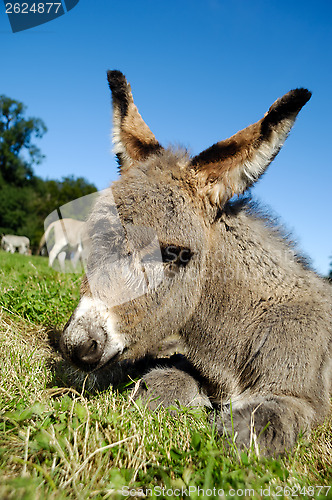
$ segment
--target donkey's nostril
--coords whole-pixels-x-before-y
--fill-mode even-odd
[[[101,343],[97,340],[91,338],[86,341],[75,348],[75,359],[79,364],[90,365],[91,367],[98,364],[102,356],[103,352],[103,343]]]

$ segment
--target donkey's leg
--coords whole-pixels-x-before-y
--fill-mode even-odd
[[[76,270],[78,266],[78,264],[83,252],[83,248],[81,243],[79,243],[74,254],[72,259],[71,259],[74,271],[75,270]]]
[[[258,396],[254,398],[250,398],[247,402],[235,401],[233,405],[224,405],[223,412],[214,417],[217,429],[220,434],[225,434],[229,436],[235,436],[235,442],[240,447],[249,447],[258,445],[261,454],[267,456],[277,456],[292,448],[301,432],[310,432],[315,416],[315,409],[306,401],[299,398],[288,396],[272,396]]]
[[[58,255],[61,251],[66,245],[66,242],[62,240],[56,243],[55,243],[53,247],[49,253],[49,267],[52,267],[54,262]]]
[[[175,368],[155,368],[145,375],[138,386],[133,393],[133,398],[136,399],[140,398],[145,402],[149,408],[153,410],[160,406],[168,407],[178,402],[182,406],[194,406],[192,407],[204,406],[212,408],[211,402],[200,386],[199,382],[186,372]]]
[[[64,273],[65,272],[65,268],[66,252],[64,251],[62,251],[58,253],[57,258],[59,262],[61,271],[62,272]]]

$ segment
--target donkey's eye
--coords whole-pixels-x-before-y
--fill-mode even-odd
[[[168,245],[161,248],[162,259],[164,263],[171,263],[184,267],[188,264],[192,256],[192,253],[190,249],[178,246],[172,245]]]

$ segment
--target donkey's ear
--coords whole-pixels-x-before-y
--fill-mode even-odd
[[[118,159],[120,171],[123,172],[134,164],[161,150],[162,146],[158,142],[153,134],[143,120],[134,103],[130,85],[123,74],[119,71],[107,71],[108,84],[112,92],[113,108],[113,135],[114,151]]]
[[[308,90],[302,88],[291,91],[275,102],[261,120],[240,131],[228,139],[215,144],[192,159],[190,164],[195,171],[201,191],[209,197],[212,203],[222,206],[235,194],[241,194],[248,188],[260,177],[277,154],[282,146],[295,121],[297,114],[310,98],[311,94]]]

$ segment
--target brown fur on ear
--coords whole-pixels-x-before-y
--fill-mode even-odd
[[[113,136],[114,150],[119,162],[119,166],[121,171],[129,168],[134,164],[163,149],[156,139],[154,135],[143,120],[134,103],[130,85],[126,80],[125,76],[119,71],[114,70],[107,72],[109,86],[112,92],[113,106]]]
[[[241,194],[253,184],[264,172],[279,151],[288,135],[295,121],[297,114],[310,98],[311,94],[307,89],[300,88],[291,91],[276,101],[262,119],[242,130],[228,139],[215,144],[192,159],[191,164],[195,171],[204,193],[208,195],[212,203],[221,206],[235,194]]]

